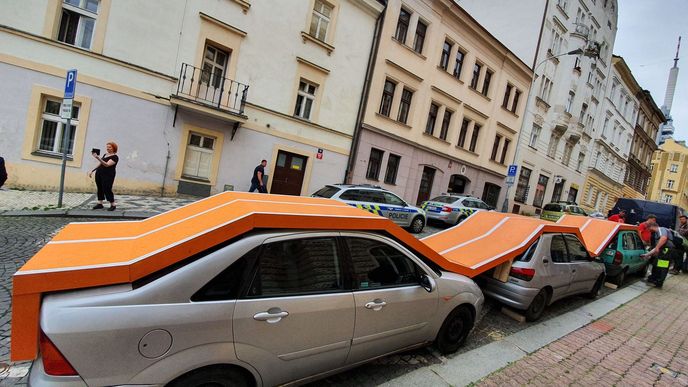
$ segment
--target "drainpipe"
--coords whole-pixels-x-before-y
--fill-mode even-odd
[[[163,197],[164,195],[166,179],[166,175],[168,170],[169,161],[171,157],[169,147],[169,142],[168,144],[168,148],[167,153],[162,182],[161,191],[160,196]]]
[[[387,8],[387,0],[379,0],[385,7],[378,17],[376,23],[371,50],[369,57],[360,103],[358,109],[357,117],[355,125],[354,132],[343,183],[351,183],[353,170],[358,152],[361,128],[369,95],[370,83],[375,66],[384,18]]]

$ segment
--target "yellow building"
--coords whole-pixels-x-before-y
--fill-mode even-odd
[[[658,201],[677,205],[683,208],[688,208],[688,148],[684,141],[676,141],[673,139],[668,139],[653,156],[652,165],[652,177],[650,183],[648,196],[649,200]]]

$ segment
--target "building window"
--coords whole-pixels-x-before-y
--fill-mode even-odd
[[[469,147],[469,151],[474,152],[476,148],[479,136],[479,131],[480,133],[481,126],[477,124],[474,124],[474,127],[472,133],[471,141]]]
[[[491,152],[490,160],[496,161],[497,156],[502,137],[501,135],[497,134],[495,137],[495,139],[493,145],[492,154]]]
[[[426,125],[425,133],[431,135],[433,134],[439,108],[439,106],[434,103],[432,103],[430,107],[428,118]]]
[[[549,177],[540,174],[533,201],[533,206],[538,207],[542,207],[544,199],[546,188],[548,183]]]
[[[481,92],[484,96],[488,95],[491,78],[493,74],[493,72],[489,70],[486,70],[484,79],[482,87],[482,92]]]
[[[443,140],[446,140],[453,112],[447,109],[445,109],[444,115],[441,127],[440,135],[439,138]]]
[[[664,194],[663,201],[666,203],[671,203],[673,199],[673,195],[668,194]]]
[[[549,102],[551,91],[553,86],[553,82],[548,78],[544,76],[543,75],[542,88],[541,86],[540,98],[546,102]]]
[[[503,100],[502,106],[504,109],[508,109],[508,106],[513,88],[514,87],[510,84],[507,84]]]
[[[299,89],[297,94],[296,107],[295,105],[294,115],[308,120],[310,118],[314,101],[315,101],[315,94],[317,89],[316,85],[306,81],[302,79],[299,84]]]
[[[214,150],[216,142],[216,138],[203,135],[196,133],[189,133],[188,143],[186,149],[183,170],[183,176],[205,180],[209,180],[212,168],[212,163],[214,155]]]
[[[451,42],[445,40],[443,47],[442,54],[441,53],[440,67],[444,70],[448,70],[450,51],[451,53],[452,46]]]
[[[378,180],[381,167],[381,164],[384,153],[384,151],[375,148],[371,148],[371,150],[366,176],[367,179]]]
[[[500,160],[500,164],[505,164],[505,162],[507,154],[511,140],[505,138],[505,141],[503,146],[501,155]]]
[[[470,121],[464,118],[461,127],[458,142],[458,146],[464,148],[465,142],[467,135],[468,127],[470,123]]]
[[[398,115],[398,121],[406,124],[407,122],[409,112],[413,93],[410,89],[404,88],[402,92]],[[390,104],[391,106],[391,99]]]
[[[678,171],[678,164],[671,164],[670,168],[670,172],[675,173]]]
[[[670,180],[667,181],[667,187],[668,189],[672,189],[674,186],[675,181],[670,179]]]
[[[327,30],[330,23],[330,19],[333,7],[326,3],[321,0],[315,0],[309,33],[312,36],[321,41],[325,41],[327,34]]]
[[[568,166],[573,149],[574,145],[572,143],[568,142],[565,145],[564,153],[562,157],[562,164],[566,166]]]
[[[521,203],[525,203],[528,195],[528,191],[529,181],[531,173],[530,169],[521,166],[521,171],[519,177],[515,194],[514,200]]]
[[[90,49],[91,47],[99,5],[99,0],[64,0],[63,2],[61,19],[57,39],[59,41],[86,49]]]
[[[516,113],[516,112],[521,93],[522,94],[520,90],[515,90],[513,102],[510,110],[511,110],[512,113]]]
[[[61,102],[51,99],[45,99],[41,120],[41,130],[37,150],[38,152],[61,155],[64,151],[62,140],[65,135],[65,125],[60,117]],[[73,154],[77,128],[79,123],[79,119],[80,105],[73,104],[70,125],[66,132],[66,153],[71,157]]]
[[[550,138],[550,142],[548,148],[548,154],[547,152],[548,157],[553,158],[555,157],[559,142],[561,137],[553,133],[552,133]]]
[[[426,36],[427,25],[420,20],[419,19],[416,29],[414,44],[413,50],[422,55],[425,36]]]
[[[570,91],[568,97],[565,109],[566,112],[570,113],[574,101],[575,95],[576,94],[572,91]]]
[[[409,25],[410,21],[411,14],[407,11],[402,8],[399,17],[395,33],[395,39],[401,43],[405,43]]]
[[[220,89],[222,87],[228,59],[229,53],[213,46],[207,43],[205,49],[200,77],[200,84],[208,88]],[[212,99],[217,94],[219,97],[220,91],[210,91],[213,95]]]
[[[471,88],[477,90],[478,82],[480,74],[482,67],[480,64],[476,63],[474,66],[472,78],[470,85]]]
[[[533,127],[531,133],[529,144],[529,146],[535,148],[540,135],[542,129],[541,126],[537,125],[538,124],[533,124]]]
[[[380,109],[380,114],[389,117],[390,113],[396,85],[396,83],[386,79],[384,87],[383,92]]]
[[[390,154],[388,160],[384,181],[386,184],[390,184],[392,185],[396,183],[397,173],[400,163],[401,156]]]
[[[460,78],[462,67],[464,60],[465,56],[465,52],[458,50],[456,56],[455,61],[455,65],[453,73],[453,76],[458,79]]]
[[[583,153],[579,153],[579,155],[577,163],[576,171],[580,172],[582,168],[584,162],[585,154]]]

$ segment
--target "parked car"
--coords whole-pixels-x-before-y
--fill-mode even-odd
[[[648,261],[641,258],[640,255],[646,253],[644,245],[637,231],[619,231],[600,256],[605,266],[606,276],[613,278],[617,285],[621,286],[628,274],[639,272],[643,273],[646,268]]]
[[[331,198],[342,201],[348,204],[388,218],[402,227],[408,228],[412,232],[417,233],[421,233],[426,223],[426,212],[417,207],[409,205],[395,194],[379,187],[365,184],[359,185],[334,184],[325,186],[311,195],[313,197]]]
[[[547,220],[555,222],[559,220],[564,214],[587,216],[588,214],[580,207],[576,203],[572,202],[553,202],[545,205],[541,214],[540,219]]]
[[[597,219],[603,219],[603,220],[607,218],[602,212],[596,211],[589,214],[588,215],[589,217]]]
[[[592,258],[581,241],[573,234],[549,233],[543,235],[522,254],[514,259],[507,282],[502,282],[491,277],[489,273],[481,277],[481,288],[486,295],[516,309],[523,310],[528,321],[534,321],[540,318],[546,306],[559,299],[576,294],[587,293],[592,299],[597,296],[605,278],[604,264]]]
[[[455,352],[465,340],[483,304],[483,295],[475,283],[467,277],[441,270],[429,259],[416,255],[394,240],[374,232],[352,231],[313,231],[273,230],[256,232],[129,284],[99,287],[49,294],[42,299],[40,322],[40,353],[31,370],[29,384],[34,386],[51,385],[85,386],[90,385],[245,386],[266,386],[317,379],[358,365],[384,355],[432,343],[443,353]]]
[[[657,222],[660,226],[672,229],[677,229],[679,224],[678,217],[686,212],[680,207],[670,204],[638,199],[623,198],[619,198],[610,212],[609,210],[608,216],[616,214],[622,210],[626,210],[626,223],[633,224],[638,224],[644,221],[651,214],[657,216]]]
[[[441,195],[422,203],[421,207],[426,213],[428,220],[435,220],[443,222],[450,225],[456,225],[477,211],[485,211],[494,209],[481,200],[467,195]]]

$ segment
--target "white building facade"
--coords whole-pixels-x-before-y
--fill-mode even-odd
[[[185,193],[203,196],[227,189],[247,190],[254,167],[266,158],[269,192],[306,195],[327,183],[343,181],[375,28],[384,6],[373,0],[313,0],[290,3],[241,0],[192,2],[175,1],[35,0],[5,4],[0,14],[0,73],[4,80],[0,94],[0,154],[5,158],[9,171],[8,186],[35,189],[56,189],[59,179],[60,137],[66,130],[68,157],[65,185],[71,191],[91,191],[95,185],[85,175],[96,165],[90,154],[90,148],[104,148],[107,141],[114,141],[120,146],[115,192]],[[66,70],[73,68],[79,70],[71,129],[55,114],[62,97]]]
[[[539,214],[546,203],[553,201],[580,202],[588,165],[595,151],[595,139],[600,136],[604,119],[602,104],[612,69],[612,51],[617,29],[617,3],[613,0],[577,0],[527,1],[523,4],[533,10],[529,19],[517,10],[521,6],[520,2],[500,3],[502,7],[495,7],[494,12],[488,13],[479,10],[482,2],[467,0],[460,3],[498,38],[505,36],[520,36],[535,46],[535,57],[529,57],[533,47],[522,46],[517,52],[526,63],[533,64],[535,77],[518,145],[519,151],[514,163],[519,167],[514,186],[510,191],[508,210],[516,213]],[[592,47],[591,42],[599,43],[599,57],[591,57],[583,55],[565,55],[573,50]],[[522,15],[518,23],[504,23],[512,15]],[[533,25],[541,26],[533,37]]]

